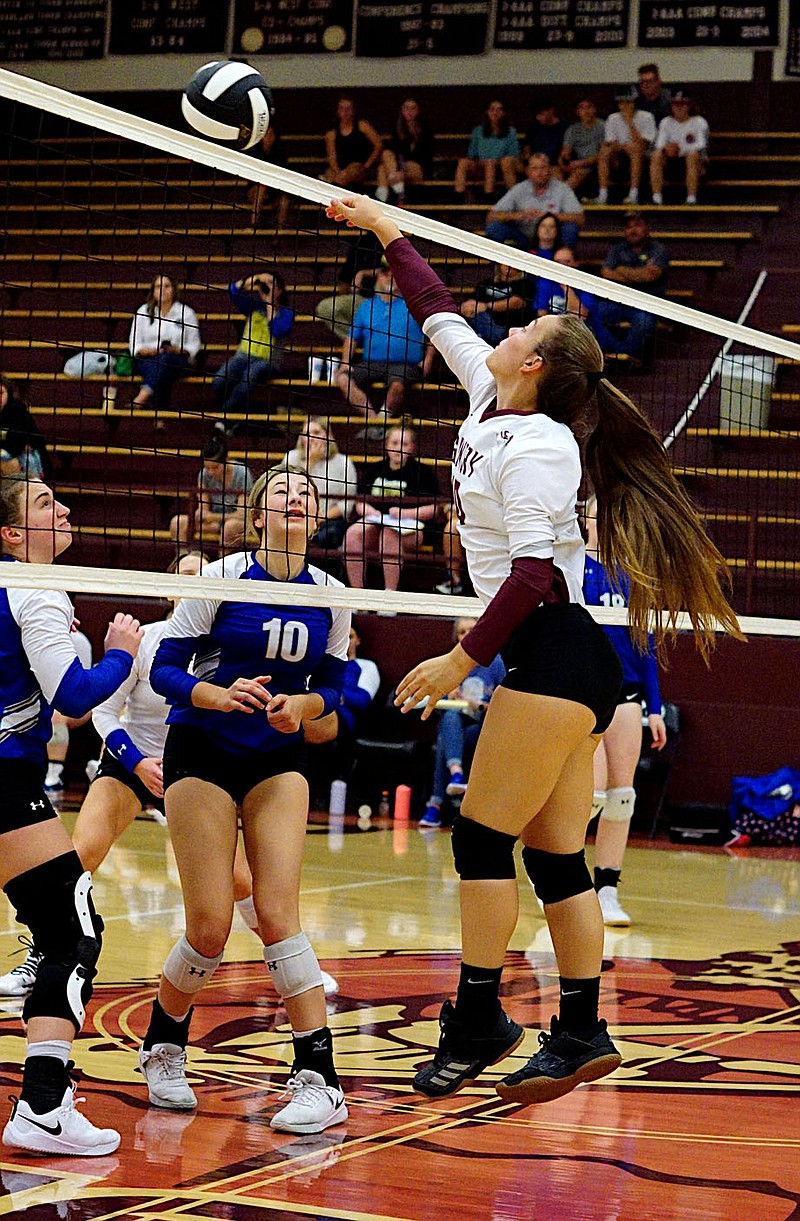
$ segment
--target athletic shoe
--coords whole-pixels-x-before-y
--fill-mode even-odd
[[[436,592],[445,595],[456,596],[461,595],[463,591],[463,584],[457,579],[451,577],[433,587]]]
[[[149,1100],[152,1105],[177,1110],[194,1109],[197,1105],[197,1099],[186,1078],[186,1050],[172,1043],[158,1043],[149,1050],[139,1049],[139,1068],[144,1076],[148,1086]]]
[[[440,807],[430,802],[419,820],[418,827],[420,830],[440,828],[442,825]]]
[[[46,793],[55,793],[63,791],[65,786],[64,784],[62,767],[53,764],[49,764],[43,786]]]
[[[94,780],[101,764],[99,759],[91,759],[87,761],[85,768],[85,774],[90,783]]]
[[[30,938],[23,934],[18,939],[28,950],[25,960],[0,977],[0,996],[13,997],[26,997],[31,993],[36,979],[38,968],[43,958],[42,954],[38,952]]]
[[[452,772],[446,788],[446,793],[448,797],[461,796],[466,792],[467,786],[463,772],[459,769]]]
[[[97,1128],[77,1109],[76,1103],[86,1101],[82,1098],[75,1098],[75,1084],[69,1083],[60,1106],[42,1114],[36,1114],[23,1099],[14,1100],[12,1114],[3,1132],[2,1141],[5,1146],[39,1153],[69,1156],[103,1156],[114,1152],[120,1144],[120,1134],[114,1130]]]
[[[600,905],[604,924],[613,927],[628,927],[631,923],[631,918],[620,905],[617,888],[609,885],[600,888],[598,892],[598,898]]]
[[[342,1090],[338,1087],[328,1086],[321,1074],[309,1069],[302,1069],[288,1079],[286,1096],[291,1096],[289,1103],[271,1119],[270,1125],[272,1129],[300,1134],[314,1134],[345,1121],[348,1115]]]
[[[336,994],[339,990],[339,985],[337,980],[332,975],[321,969],[322,980],[324,993],[326,996]]]
[[[523,1027],[512,1021],[502,1008],[492,1033],[484,1037],[471,1036],[465,1029],[463,1023],[456,1018],[454,1005],[448,1000],[443,1004],[439,1020],[441,1034],[434,1061],[420,1070],[413,1079],[413,1088],[418,1092],[434,1098],[447,1096],[457,1092],[472,1081],[487,1067],[500,1061],[514,1050],[523,1039],[525,1032]]]
[[[165,814],[159,809],[152,805],[145,805],[142,809],[138,819],[153,821],[162,826],[166,826],[167,822]]]
[[[540,1050],[519,1070],[497,1083],[496,1090],[504,1100],[525,1105],[550,1101],[565,1095],[580,1084],[596,1080],[614,1071],[621,1063],[621,1056],[608,1035],[606,1022],[601,1020],[596,1034],[587,1041],[562,1029],[557,1018],[552,1017],[550,1034],[542,1031],[539,1035]]]

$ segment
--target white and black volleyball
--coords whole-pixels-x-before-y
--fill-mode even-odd
[[[205,65],[194,74],[182,97],[182,112],[189,126],[198,134],[210,140],[236,149],[247,150],[259,143],[269,127],[273,106],[270,90],[259,73],[247,64],[235,61],[217,61]]]

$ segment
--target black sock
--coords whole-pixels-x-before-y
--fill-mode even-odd
[[[594,868],[594,888],[597,891],[606,886],[617,887],[622,871],[608,868]]]
[[[321,1075],[328,1086],[339,1088],[339,1080],[334,1066],[332,1036],[330,1029],[326,1026],[307,1035],[297,1036],[293,1033],[294,1058],[293,1073],[305,1069],[313,1070]]]
[[[33,1112],[40,1115],[59,1107],[70,1082],[69,1069],[58,1057],[48,1056],[30,1056],[24,1062],[21,1097],[30,1107]]]
[[[157,997],[153,1004],[150,1022],[143,1044],[143,1049],[149,1052],[155,1044],[171,1043],[185,1049],[188,1039],[189,1027],[193,1011],[192,1007],[183,1020],[178,1020],[165,1013]]]
[[[499,990],[502,971],[502,967],[494,969],[477,967],[462,962],[455,1009],[457,1018],[473,1031],[481,1031],[492,1028],[496,1022],[500,1011]]]
[[[599,1001],[600,976],[584,979],[560,978],[559,1024],[569,1032],[577,1034],[595,1032],[599,1021],[598,1015]]]

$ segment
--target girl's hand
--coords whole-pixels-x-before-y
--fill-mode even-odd
[[[272,698],[267,708],[267,718],[272,728],[287,734],[295,733],[300,729],[303,720],[309,713],[306,695],[297,695],[279,694]]]
[[[164,794],[162,760],[154,757],[146,757],[139,761],[133,771],[151,793],[158,798],[162,798]]]
[[[651,732],[652,740],[651,748],[660,751],[666,745],[667,739],[667,733],[665,723],[663,717],[659,714],[652,714],[648,716],[648,724]]]
[[[458,644],[450,653],[429,659],[416,666],[398,685],[394,703],[406,714],[427,696],[428,702],[422,713],[422,719],[427,720],[435,710],[436,703],[448,693],[458,686],[474,667],[475,663]]]
[[[328,218],[341,222],[346,221],[349,227],[359,227],[372,230],[383,218],[383,213],[378,203],[364,195],[353,194],[340,199],[334,198],[325,210]]]
[[[138,652],[139,646],[143,638],[143,633],[138,620],[127,614],[117,613],[109,625],[104,642],[105,652],[116,649],[129,653],[134,659]]]
[[[271,680],[271,676],[261,676],[254,679],[239,678],[226,689],[207,682],[200,682],[192,689],[192,702],[194,706],[224,712],[235,711],[249,713],[266,709],[272,698],[265,685]]]

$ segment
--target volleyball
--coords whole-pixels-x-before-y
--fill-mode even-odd
[[[215,61],[202,66],[190,80],[182,97],[182,113],[189,126],[198,134],[210,140],[236,149],[247,150],[259,143],[268,129],[273,109],[272,96],[266,83],[259,73],[247,64],[235,61]]]

